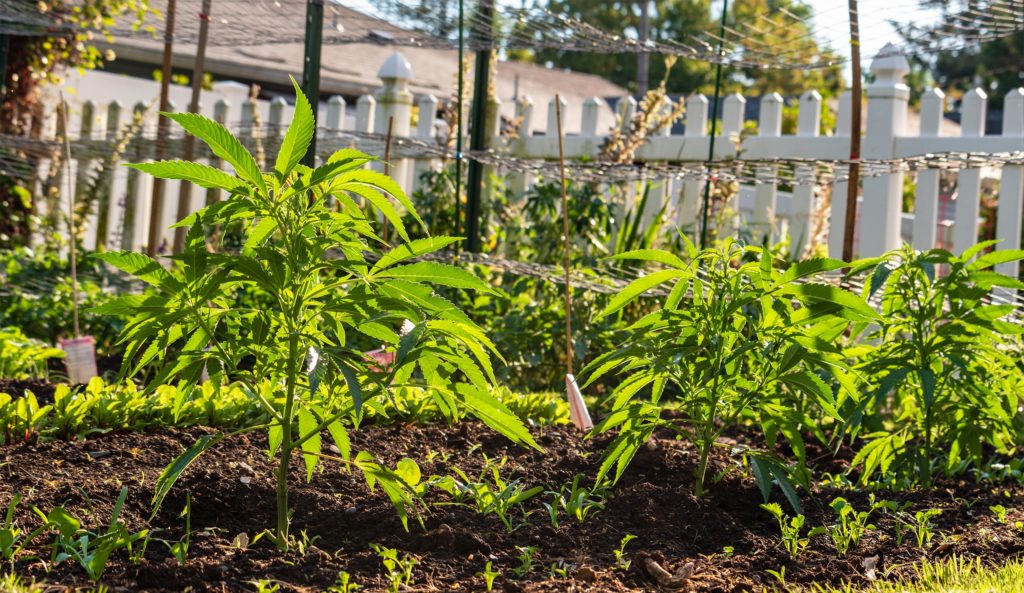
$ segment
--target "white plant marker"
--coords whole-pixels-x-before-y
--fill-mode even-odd
[[[72,385],[88,383],[92,378],[98,375],[98,371],[95,353],[95,344],[93,336],[81,336],[70,339],[59,341],[59,346],[65,353],[65,363],[69,381]]]
[[[566,379],[567,397],[569,405],[570,420],[578,429],[586,431],[592,429],[594,425],[573,374],[567,374]]]

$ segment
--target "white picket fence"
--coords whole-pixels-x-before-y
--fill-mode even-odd
[[[945,99],[940,90],[929,91],[922,100],[919,132],[910,136],[907,130],[909,88],[902,82],[910,67],[897,48],[886,45],[869,67],[875,81],[866,88],[867,114],[862,146],[862,159],[896,159],[948,152],[997,153],[1024,153],[1024,88],[1014,89],[1005,96],[1002,135],[985,136],[987,97],[981,88],[968,92],[962,102],[961,136],[949,137],[939,134]],[[757,133],[739,140],[744,121],[745,99],[737,94],[723,99],[715,158],[848,160],[851,105],[849,92],[840,97],[836,127],[832,135],[820,136],[821,95],[810,89],[800,97],[796,135],[781,134],[783,99],[775,93],[762,98]],[[341,131],[384,133],[391,119],[395,138],[409,137],[432,143],[445,134],[435,117],[439,102],[434,96],[413,97],[407,87],[411,74],[408,63],[397,52],[380,68],[382,87],[372,96],[362,96],[351,108],[339,97],[331,97],[319,111],[321,152],[348,143]],[[903,172],[876,174],[863,178],[857,242],[861,256],[878,255],[908,240],[920,249],[935,247],[939,227],[939,170],[918,171],[914,213],[901,212]],[[818,199],[813,166],[807,165],[790,192],[781,199],[772,164],[758,168],[758,182],[740,192],[739,208],[745,230],[756,233],[788,231],[794,255],[803,252],[809,241]],[[113,76],[90,72],[74,96],[71,129],[84,139],[111,141],[129,116],[126,104],[139,111],[156,96],[157,84],[138,80],[128,88],[111,88]],[[701,94],[686,98],[685,134],[675,136],[664,130],[638,150],[637,161],[700,165],[708,155],[709,100]],[[125,247],[141,248],[150,219],[151,180],[142,175],[132,179],[122,167],[112,182],[107,245],[120,241],[120,228],[136,229]],[[1024,198],[1024,166],[1002,167],[995,235],[1007,246],[1020,246]],[[558,156],[554,99],[547,105],[547,133],[508,141],[499,139],[497,113],[514,109],[512,105],[493,105],[488,125],[493,148],[519,158],[554,159]],[[954,250],[962,250],[974,243],[978,233],[981,169],[961,169],[957,174],[957,197],[952,232]],[[657,212],[667,202],[671,219],[682,227],[694,227],[704,184],[699,179],[655,180],[652,211]],[[574,132],[564,139],[568,158],[596,158],[606,137],[597,122],[606,119],[607,102],[595,97],[582,104],[580,121],[565,123]],[[246,129],[253,119],[246,86],[224,81],[203,94],[203,113]],[[284,99],[259,103],[264,136],[272,146],[293,110]],[[833,183],[828,245],[830,254],[840,254],[847,183]],[[423,171],[438,164],[433,159],[399,159],[391,171],[403,186],[411,190]],[[173,220],[177,206],[178,181],[167,184],[162,219],[167,227]],[[535,106],[526,98],[513,106],[524,130],[534,130]],[[634,99],[624,98],[618,102],[617,112],[627,117],[637,108]],[[176,87],[171,95],[178,109],[187,103],[188,88]],[[193,210],[204,204],[206,190],[192,191]],[[87,247],[97,244],[95,217],[89,224]],[[50,109],[47,129],[51,137],[57,129]],[[1004,264],[1000,271],[1016,275],[1016,264]],[[75,162],[72,171],[87,171],[90,163]],[[156,126],[153,109],[146,118],[151,133]],[[531,180],[513,177],[522,190]],[[911,214],[910,233],[900,231]],[[134,221],[123,221],[126,204]],[[119,101],[108,102],[111,92],[119,95]],[[166,231],[163,239],[170,244],[172,232]]]

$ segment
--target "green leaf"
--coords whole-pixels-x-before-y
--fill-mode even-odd
[[[125,251],[111,251],[91,255],[153,286],[160,288],[174,288],[179,285],[178,281],[156,261],[140,253]]]
[[[399,278],[412,281],[429,283],[457,288],[477,290],[484,292],[495,293],[494,289],[471,273],[456,267],[435,262],[423,261],[390,268],[377,272],[379,277]]]
[[[518,444],[530,447],[542,452],[544,451],[536,442],[520,419],[510,412],[505,405],[485,391],[469,384],[461,383],[456,385],[456,391],[461,397],[461,401],[470,412],[488,426]]]
[[[280,179],[284,180],[307,152],[313,137],[315,129],[315,118],[309,102],[294,78],[292,80],[296,97],[296,101],[293,118],[285,134],[278,152],[275,165],[275,171]]]
[[[156,515],[165,497],[187,467],[192,463],[202,454],[218,443],[225,437],[222,433],[215,435],[204,435],[198,438],[194,444],[177,457],[167,466],[156,480],[154,496],[152,502],[153,507],[149,520],[151,521]]]
[[[808,276],[828,271],[833,271],[845,267],[847,264],[841,260],[829,258],[812,258],[814,259],[805,260],[792,264],[780,277],[777,284],[784,284]]]
[[[656,272],[633,281],[612,298],[606,308],[600,313],[599,318],[603,318],[620,310],[641,294],[667,281],[688,276],[691,274],[685,270],[671,269]]]
[[[299,407],[298,412],[299,440],[305,439],[301,444],[307,475],[307,482],[311,481],[313,472],[319,461],[320,457],[322,442],[320,433],[317,429],[319,423],[312,413],[304,407]]]
[[[679,257],[667,251],[654,249],[638,249],[616,254],[606,259],[617,260],[636,260],[660,263],[679,269],[688,269],[687,264]]]
[[[50,510],[46,517],[47,522],[57,527],[59,532],[66,538],[73,537],[78,531],[80,527],[80,521],[68,512],[64,507],[59,506]]]
[[[219,169],[198,163],[179,160],[171,160],[129,164],[126,166],[158,178],[184,180],[207,189],[220,189],[232,193],[246,193],[248,188],[243,181]]]
[[[440,236],[438,237],[430,237],[414,240],[406,244],[400,245],[392,249],[382,256],[372,268],[371,273],[387,268],[397,263],[408,259],[437,251],[463,239],[459,237]]]
[[[337,186],[337,190],[348,191],[353,184],[363,184],[384,191],[396,199],[421,226],[426,226],[417,213],[412,203],[398,184],[389,177],[381,173],[365,169],[361,169],[348,172],[339,177],[341,184]]]
[[[213,153],[232,166],[239,177],[251,183],[263,193],[267,194],[267,188],[256,160],[244,147],[239,140],[235,137],[222,125],[201,115],[188,113],[161,113],[181,125],[188,132],[206,143]]]
[[[277,221],[272,217],[268,216],[261,219],[252,227],[246,240],[243,248],[248,251],[260,246],[278,227]]]
[[[419,466],[413,459],[406,457],[399,461],[396,466],[395,474],[410,486],[416,486],[421,480],[422,475]]]
[[[348,433],[347,431],[339,420],[336,420],[327,426],[327,430],[339,451],[342,458],[349,461],[351,457],[351,445]]]
[[[807,283],[784,285],[777,290],[778,294],[793,296],[804,303],[827,303],[837,305],[856,316],[873,320],[879,317],[878,313],[860,297],[841,288],[825,284]]]
[[[1016,249],[1009,249],[991,252],[979,257],[966,268],[970,271],[977,271],[986,269],[1000,264],[1007,263],[1024,259],[1024,250]]]

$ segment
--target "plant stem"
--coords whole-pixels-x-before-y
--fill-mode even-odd
[[[280,550],[287,551],[288,547],[288,486],[287,482],[290,471],[291,452],[293,447],[292,438],[292,422],[296,380],[297,380],[296,363],[298,344],[298,335],[292,331],[289,336],[289,356],[288,361],[287,392],[284,412],[282,416],[282,439],[276,489],[277,509],[277,543]]]

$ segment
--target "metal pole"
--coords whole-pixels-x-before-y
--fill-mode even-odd
[[[205,71],[205,55],[211,11],[211,0],[203,0],[200,15],[200,29],[196,56],[192,74],[192,90],[189,107],[189,112],[198,113],[200,109],[199,105]],[[191,206],[191,200],[192,184],[182,180],[178,200],[177,217],[179,221],[188,216]],[[188,133],[184,139],[183,160],[190,161],[194,158],[195,137]],[[182,253],[187,229],[179,226],[175,231],[173,249],[173,253]]]
[[[464,0],[459,0],[458,15],[459,22],[458,29],[458,60],[456,110],[456,144],[455,167],[455,206],[454,235],[458,237],[461,233],[461,183],[463,127],[463,105],[464,71],[463,67],[464,53]],[[455,253],[458,255],[459,243],[455,243]]]
[[[562,127],[561,101],[558,93],[555,97],[559,155],[563,233],[565,291],[564,295],[565,305],[565,332],[567,367],[567,374],[573,375],[574,350],[572,336],[571,314],[572,296],[572,291],[570,271],[571,261],[569,226],[568,200],[565,173],[564,143]]]
[[[717,131],[718,109],[719,108],[723,55],[723,41],[725,33],[728,0],[722,0],[722,12],[718,45],[718,59],[716,69],[714,97],[712,105],[711,125],[707,163],[707,178],[704,189],[700,243],[701,249],[707,248],[707,233],[709,221],[711,177],[711,164],[714,159],[714,150]]]
[[[649,89],[649,62],[650,54],[643,49],[637,54],[637,86],[638,96],[643,97]],[[639,37],[641,48],[645,48],[650,35],[650,27],[649,0],[640,0],[640,8]]]
[[[176,0],[168,0],[166,17],[159,108],[160,112],[169,112],[169,86],[172,74],[173,41],[175,17]],[[146,251],[150,257],[156,254],[161,232],[161,223],[164,193],[164,179],[157,177],[153,183],[149,230]],[[169,130],[169,120],[161,115],[158,119],[157,136],[153,156],[155,161],[163,160],[165,152],[165,146]]]
[[[477,40],[481,45],[476,54],[474,77],[474,90],[471,115],[470,144],[470,151],[482,151],[486,149],[486,126],[489,72],[491,53],[489,45],[491,31],[477,31]],[[467,181],[466,231],[467,241],[467,249],[472,253],[479,253],[481,249],[480,226],[482,185],[483,185],[483,164],[478,160],[471,160],[468,166]],[[480,0],[478,7],[478,19],[490,29],[492,25],[493,13],[493,0]]]
[[[0,35],[0,101],[6,93],[6,65],[8,60],[9,50],[9,34],[4,33]]]
[[[312,108],[315,117],[318,112],[318,108],[320,97],[320,78],[324,4],[324,0],[308,0],[306,20],[304,63],[302,83],[303,90]],[[301,163],[310,167],[315,167],[316,161],[316,128],[307,151]]]
[[[851,88],[851,107],[850,160],[847,189],[842,260],[849,262],[853,259],[853,245],[856,222],[860,151],[861,147],[861,107],[862,101],[860,51],[859,38],[859,22],[857,0],[849,0],[849,19],[850,31],[852,83]]]

